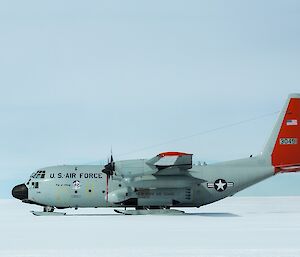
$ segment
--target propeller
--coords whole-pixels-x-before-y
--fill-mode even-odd
[[[109,180],[111,176],[113,176],[115,169],[115,164],[114,162],[112,152],[109,160],[108,158],[108,163],[105,165],[103,170],[101,171],[106,174],[106,202],[108,202]]]

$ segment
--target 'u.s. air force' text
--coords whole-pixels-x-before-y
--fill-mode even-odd
[[[50,178],[67,179],[67,178],[76,179],[83,179],[81,178],[90,179],[98,179],[102,178],[102,174],[100,173],[60,173],[54,174],[56,173],[50,173]]]

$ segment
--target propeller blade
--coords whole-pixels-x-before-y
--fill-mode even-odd
[[[109,180],[109,176],[107,174],[106,179],[106,203],[108,203],[108,189],[109,191],[108,186]]]
[[[101,171],[106,174],[106,202],[108,203],[109,184],[109,180],[111,176],[113,176],[115,169],[115,164],[113,159],[113,155],[111,151],[111,153],[110,160],[108,157],[108,163],[105,165],[103,170]]]

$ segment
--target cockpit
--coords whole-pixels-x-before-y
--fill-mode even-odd
[[[46,173],[45,170],[39,170],[39,171],[32,173],[29,180],[26,184],[27,186],[31,186],[33,188],[39,188],[39,184],[38,180],[41,179],[45,178]],[[35,181],[32,181],[33,180]]]

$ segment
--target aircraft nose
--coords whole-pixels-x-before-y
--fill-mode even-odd
[[[12,189],[12,195],[13,197],[18,199],[21,200],[28,199],[28,189],[25,184],[21,184],[16,186]]]

